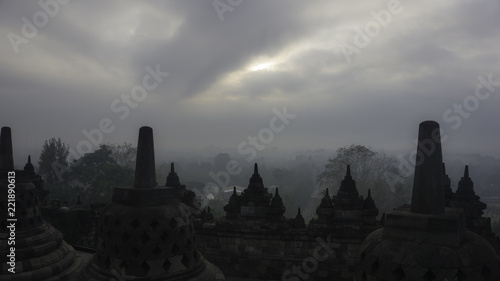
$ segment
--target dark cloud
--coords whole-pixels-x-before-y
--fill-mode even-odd
[[[500,100],[499,88],[464,119],[456,130],[451,127],[457,123],[444,120],[444,113],[474,94],[480,76],[492,74],[494,81],[500,81],[498,45],[500,40],[499,2],[490,1],[401,2],[401,13],[393,14],[389,23],[363,47],[351,54],[349,64],[341,46],[346,43],[355,46],[356,27],[362,29],[375,18],[371,14],[387,8],[386,1],[353,5],[351,1],[246,1],[224,13],[222,22],[211,1],[165,1],[159,2],[113,1],[72,1],[58,10],[28,43],[19,45],[20,52],[16,54],[9,38],[9,31],[22,36],[23,16],[33,22],[33,16],[42,9],[35,1],[0,1],[0,92],[2,99],[0,114],[3,124],[13,127],[14,135],[23,140],[18,145],[20,151],[36,152],[47,138],[60,137],[74,147],[85,137],[81,131],[98,128],[101,119],[110,118],[116,127],[112,133],[104,135],[104,142],[135,142],[138,127],[144,125],[153,126],[162,151],[180,149],[196,151],[212,145],[235,152],[240,143],[269,125],[274,108],[281,109],[285,106],[298,116],[268,145],[286,148],[334,148],[356,143],[390,151],[412,147],[418,122],[429,119],[437,120],[449,133],[451,149],[499,156],[500,131],[497,123]],[[121,113],[112,110],[111,105],[123,95],[129,95],[134,87],[142,84],[147,66],[154,67],[170,74],[121,120]]]

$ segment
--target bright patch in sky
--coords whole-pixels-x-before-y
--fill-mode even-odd
[[[268,63],[263,63],[255,65],[250,68],[250,71],[268,70],[271,70],[271,67],[275,64],[272,62],[266,62]]]

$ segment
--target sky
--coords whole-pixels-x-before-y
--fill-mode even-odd
[[[94,150],[102,143],[136,143],[140,126],[153,127],[157,152],[200,152],[207,149],[234,154],[249,155],[253,150],[261,157],[270,149],[335,149],[352,144],[359,144],[385,151],[414,150],[419,123],[426,120],[439,121],[445,138],[443,152],[476,153],[500,157],[500,16],[500,1],[409,1],[298,1],[292,0],[126,1],[64,0],[0,1],[0,125],[12,127],[16,159],[39,152],[45,140],[55,137],[70,145],[76,156]]]

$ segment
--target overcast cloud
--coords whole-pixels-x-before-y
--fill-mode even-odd
[[[0,1],[0,125],[13,127],[16,158],[38,152],[46,139],[58,137],[76,149],[80,141],[88,139],[81,131],[97,129],[103,117],[112,121],[113,132],[103,134],[103,143],[136,142],[139,126],[148,125],[155,129],[155,144],[158,151],[196,151],[212,145],[230,153],[236,153],[239,144],[269,125],[274,109],[296,115],[265,148],[296,149],[336,148],[356,143],[387,151],[413,149],[419,122],[426,120],[438,120],[448,137],[443,151],[475,153],[500,156],[500,15],[500,1],[354,1],[257,1],[253,0],[181,1],[70,1],[40,0],[41,3],[59,3],[48,7],[55,13],[44,24],[43,9],[37,1]],[[121,100],[121,95],[129,95],[134,87],[142,85],[148,67],[169,74],[133,108]],[[479,76],[495,81],[475,92],[481,82]],[[27,34],[26,20],[37,28],[36,34]],[[455,105],[462,104],[462,114],[457,111]]]

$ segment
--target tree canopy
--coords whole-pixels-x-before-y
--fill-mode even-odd
[[[354,145],[339,148],[335,157],[329,159],[323,172],[318,176],[317,180],[322,188],[329,188],[335,190],[339,187],[341,182],[345,175],[347,165],[351,166],[351,174],[356,183],[360,195],[366,196],[368,189],[371,189],[374,198],[382,212],[393,207],[407,202],[410,195],[410,188],[405,186],[406,182],[400,182],[393,186],[389,186],[387,179],[388,176],[399,176],[399,171],[396,165],[396,159],[383,153],[376,152],[365,146],[352,144]]]
[[[60,138],[56,139],[52,138],[44,142],[38,163],[38,173],[45,179],[46,183],[53,183],[60,182],[64,181],[63,173],[61,171],[65,170],[68,166],[67,160],[69,153],[69,146],[63,143]]]

